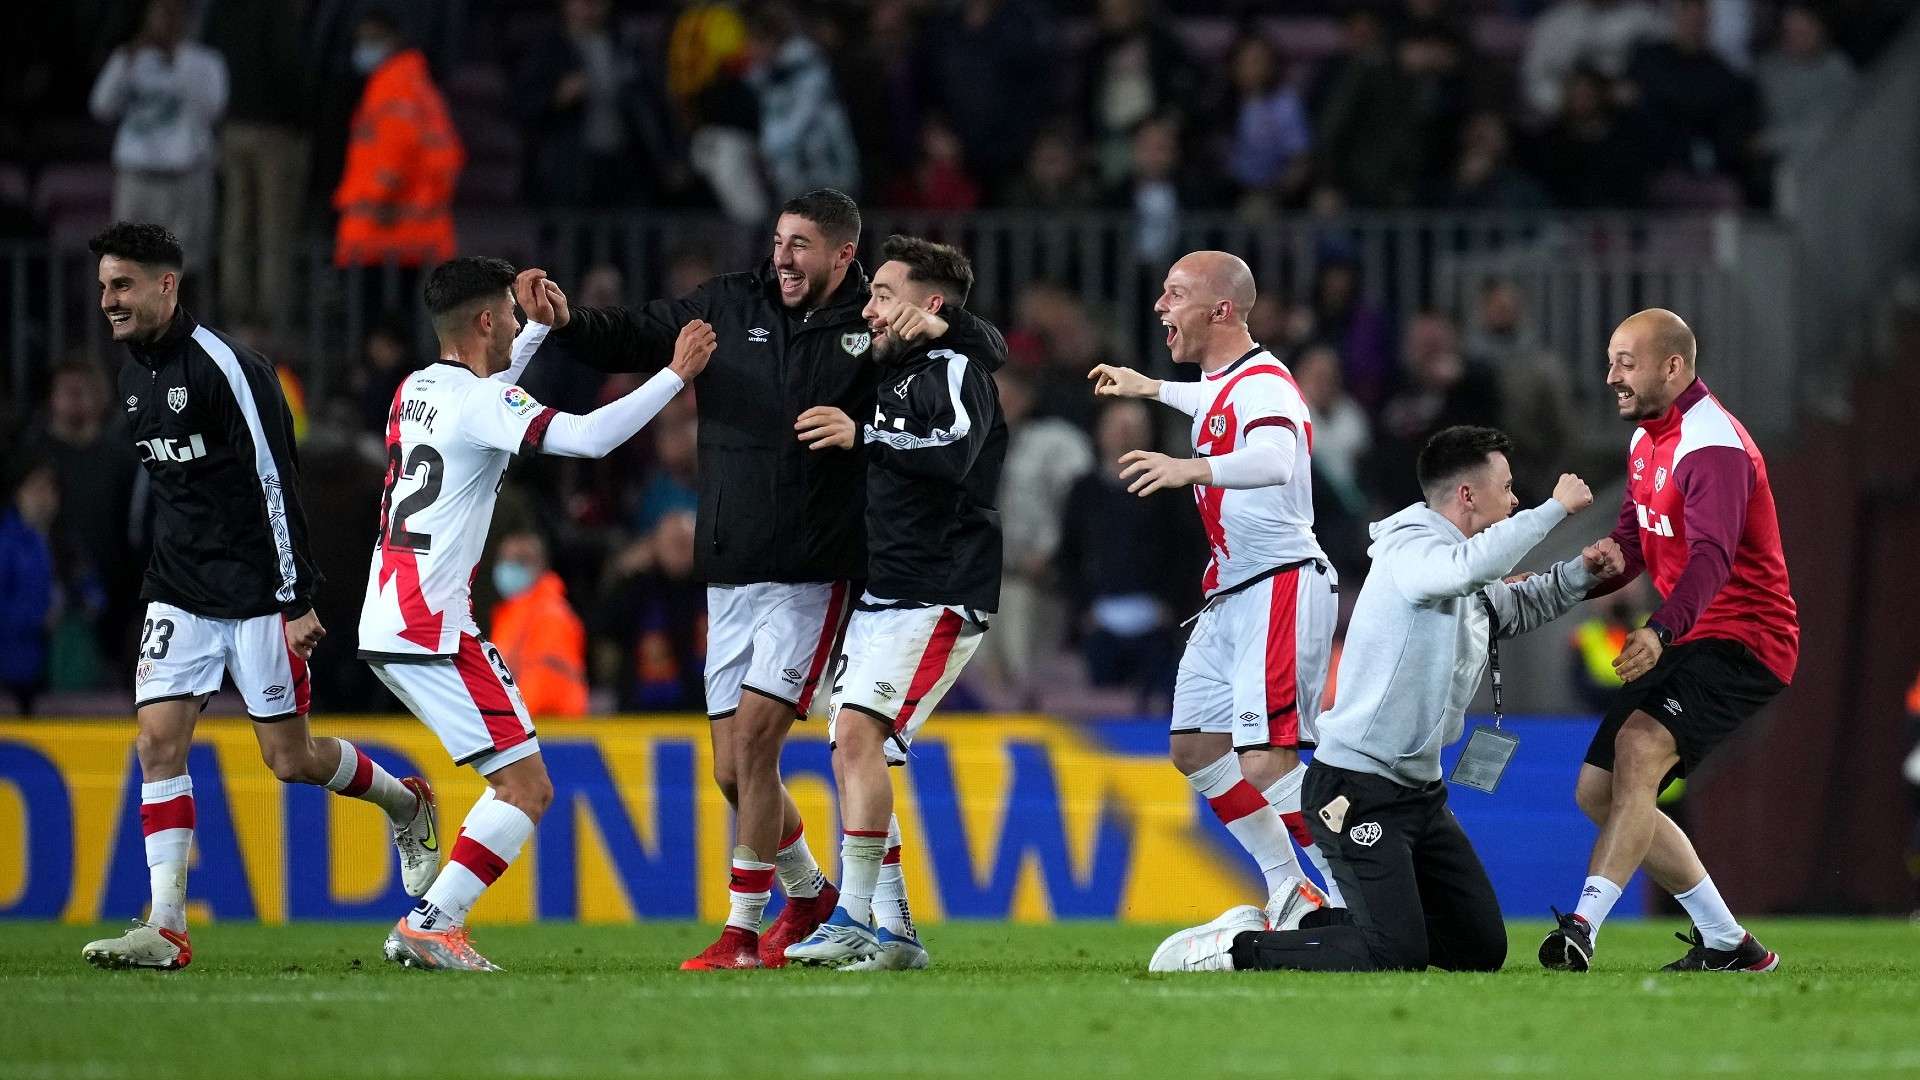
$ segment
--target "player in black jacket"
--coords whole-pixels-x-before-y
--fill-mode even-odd
[[[307,659],[325,632],[311,606],[318,575],[309,556],[290,415],[273,365],[233,339],[200,324],[177,302],[183,255],[177,240],[158,225],[118,223],[94,238],[90,249],[99,256],[100,305],[115,339],[129,349],[118,383],[134,440],[149,475],[154,505],[153,553],[141,594],[149,603],[136,670],[137,751],[143,774],[141,818],[153,888],[151,914],[122,936],[88,943],[82,956],[99,966],[178,969],[191,962],[183,905],[195,810],[186,762],[198,713],[228,673],[245,701],[264,760],[282,782],[314,784],[379,805],[391,818],[408,893],[424,893],[437,866],[433,793],[420,777],[397,780],[346,741],[309,735]]]
[[[888,966],[921,966],[926,956],[918,941],[885,924],[874,928],[872,898],[886,849],[894,798],[887,763],[899,759],[977,648],[999,599],[1002,553],[997,493],[1008,438],[992,373],[1006,358],[1001,338],[977,331],[987,325],[960,312],[974,279],[968,259],[951,246],[896,235],[886,241],[865,314],[875,336],[871,353],[881,376],[871,420],[857,429],[868,460],[866,525],[870,564],[866,589],[848,626],[844,665],[833,683],[830,730],[844,831],[840,904],[825,924],[786,951],[793,961],[821,964],[866,963],[870,957],[902,956]],[[854,424],[830,409],[803,415],[803,437],[817,448],[854,445]]]
[[[863,518],[866,464],[858,452],[811,453],[793,434],[802,411],[825,405],[861,417],[873,408],[876,371],[866,360],[873,335],[861,312],[870,298],[865,273],[854,257],[860,230],[859,208],[844,193],[825,188],[788,199],[775,224],[771,260],[756,271],[717,276],[682,298],[656,300],[634,309],[573,308],[547,342],[604,371],[646,371],[665,365],[680,327],[696,317],[714,326],[719,341],[698,391],[699,504],[696,519],[696,574],[708,584],[708,650],[705,683],[717,784],[737,810],[728,925],[716,943],[683,965],[691,969],[781,966],[786,945],[804,937],[829,915],[838,899],[805,844],[800,814],[779,779],[779,756],[790,726],[825,701],[819,692],[867,564]],[[790,902],[763,936],[757,933],[776,871]],[[526,271],[515,294],[529,290],[537,271]]]

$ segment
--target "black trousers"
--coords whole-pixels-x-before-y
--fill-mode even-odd
[[[1236,938],[1232,952],[1236,969],[1284,969],[1334,971],[1419,970],[1432,966],[1448,970],[1491,971],[1502,967],[1507,949],[1506,931],[1494,890],[1476,853],[1448,805],[1444,781],[1412,789],[1379,777],[1335,768],[1313,761],[1303,784],[1303,809],[1314,839],[1328,859],[1348,909],[1312,913],[1298,931],[1246,932]],[[1347,803],[1336,833],[1321,812],[1344,797]]]

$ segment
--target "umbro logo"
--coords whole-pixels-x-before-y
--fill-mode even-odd
[[[282,697],[286,692],[286,688],[282,685],[275,684],[266,688],[265,692],[265,696],[270,699]]]
[[[770,331],[762,327],[754,327],[748,331],[748,336],[751,342],[761,344],[766,343],[770,336]]]
[[[1582,897],[1599,897],[1602,893],[1596,886],[1588,885],[1583,888],[1582,893]]]
[[[782,676],[786,681],[796,683],[801,680],[802,674],[798,669],[789,667],[782,671]]]
[[[1677,716],[1681,714],[1683,710],[1681,705],[1675,698],[1669,698],[1664,701],[1664,706],[1671,715]]]
[[[1376,822],[1367,822],[1354,826],[1349,832],[1349,838],[1355,843],[1363,847],[1372,847],[1383,837],[1383,828]]]
[[[137,411],[139,400],[137,395],[130,395],[126,400],[126,411]]]
[[[875,682],[875,689],[884,696],[890,697],[898,692],[894,686],[889,682]]]
[[[1254,722],[1260,719],[1259,714],[1251,711],[1241,713],[1239,719],[1244,722]]]

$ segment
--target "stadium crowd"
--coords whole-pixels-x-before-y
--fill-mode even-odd
[[[0,79],[0,235],[60,242],[112,216],[163,221],[183,239],[189,262],[188,296],[280,363],[303,435],[303,476],[336,656],[348,656],[382,473],[381,439],[395,386],[420,363],[413,297],[377,316],[352,357],[305,356],[283,322],[300,238],[328,235],[336,265],[426,264],[453,253],[455,226],[510,208],[586,212],[707,209],[755,225],[789,192],[839,186],[873,207],[929,211],[1104,212],[1124,217],[1143,251],[1170,245],[1181,213],[1224,212],[1252,222],[1376,209],[1768,209],[1780,163],[1811,152],[1845,107],[1897,4],[1748,0],[1427,0],[1182,4],[1178,22],[1153,0],[616,4],[603,0],[385,5],[347,0],[93,0],[26,13],[35,48]],[[1000,312],[1012,363],[998,375],[1011,435],[1001,501],[1008,544],[1003,608],[971,690],[994,706],[1126,710],[1166,700],[1182,621],[1196,607],[1204,547],[1185,492],[1132,500],[1117,481],[1118,450],[1150,441],[1157,419],[1137,402],[1094,403],[1085,372],[1132,347],[1116,330],[1143,313],[1099,310],[1063,284],[1035,280]],[[695,419],[689,395],[606,462],[532,459],[510,471],[482,584],[483,622],[519,672],[535,713],[699,708],[705,600],[692,575]],[[1358,252],[1329,250],[1301,295],[1262,295],[1253,336],[1287,359],[1314,414],[1316,530],[1345,577],[1365,573],[1365,523],[1414,499],[1412,459],[1430,434],[1453,423],[1494,424],[1513,431],[1522,496],[1541,498],[1572,445],[1566,359],[1543,355],[1518,281],[1489,281],[1468,311],[1376,309],[1358,289]],[[146,487],[108,389],[119,356],[85,349],[33,359],[38,385],[16,388],[0,558],[0,679],[27,711],[43,691],[115,687],[132,676]],[[563,409],[587,410],[639,382],[544,358],[527,375],[528,390]],[[314,671],[323,711],[392,708],[361,664],[320,662]],[[630,301],[626,267],[609,259],[562,284],[583,307]],[[732,266],[706,248],[669,252],[668,289],[677,294]],[[334,364],[327,396],[303,400],[303,377]]]

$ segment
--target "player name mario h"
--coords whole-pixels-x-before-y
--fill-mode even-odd
[[[434,422],[437,417],[437,407],[423,400],[415,398],[407,398],[402,401],[396,419],[402,423],[417,423],[423,426],[429,433],[433,432]]]

